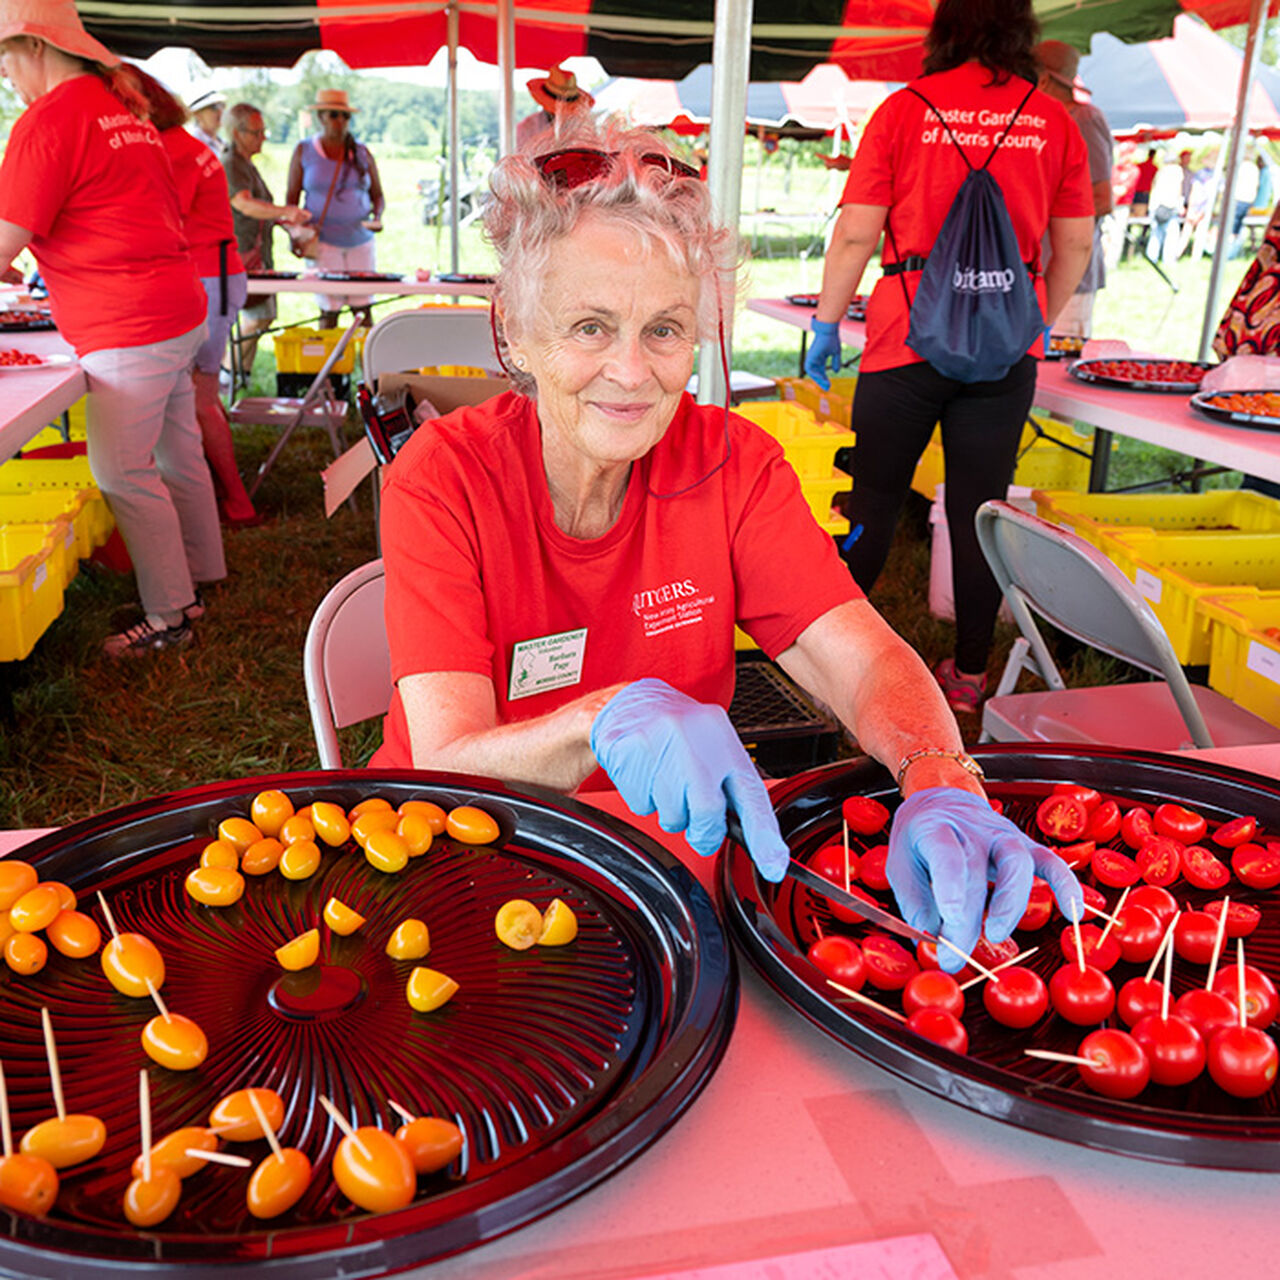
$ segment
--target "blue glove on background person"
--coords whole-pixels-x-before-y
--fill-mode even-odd
[[[841,366],[841,347],[838,322],[824,322],[814,318],[811,323],[812,337],[805,356],[804,366],[805,374],[824,390],[830,390],[830,382],[827,370],[828,364],[832,373],[838,373]]]
[[[703,857],[713,855],[725,840],[727,807],[737,812],[751,858],[764,879],[776,882],[784,878],[790,856],[766,789],[723,708],[691,699],[660,679],[646,678],[623,687],[595,717],[590,734],[590,748],[630,809],[639,816],[656,811],[663,831],[682,832],[692,848]]]
[[[1025,911],[1035,875],[1047,881],[1064,916],[1083,915],[1083,893],[1074,875],[1059,856],[1029,838],[1007,819],[995,812],[984,797],[953,787],[933,787],[914,792],[896,811],[890,833],[886,872],[905,921],[915,928],[935,934],[940,931],[963,952],[970,954],[984,930],[989,941],[998,943],[1008,938]],[[939,963],[948,972],[957,972],[965,962],[947,948],[938,948]],[[988,878],[995,881],[987,911]]]

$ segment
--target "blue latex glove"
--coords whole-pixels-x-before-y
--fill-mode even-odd
[[[914,927],[932,933],[939,932],[963,951],[970,954],[984,929],[989,942],[1007,940],[1026,909],[1035,875],[1047,881],[1065,917],[1083,916],[1083,893],[1076,879],[1060,857],[1028,838],[1011,822],[991,809],[985,798],[954,787],[932,787],[913,793],[897,810],[890,833],[886,872],[905,920]],[[948,948],[938,948],[939,964],[949,972],[957,972],[965,962]],[[989,876],[995,880],[988,909],[987,900]]]
[[[782,881],[790,857],[782,836],[766,789],[723,708],[691,699],[658,678],[645,678],[623,687],[595,717],[590,734],[590,748],[630,809],[639,816],[657,811],[663,831],[684,833],[688,844],[703,857],[715,854],[726,837],[726,811],[731,806],[740,820],[747,848],[761,876],[771,881]]]
[[[830,382],[827,371],[828,364],[833,373],[838,372],[841,366],[841,348],[838,322],[824,322],[814,318],[810,324],[813,335],[807,350],[804,364],[805,374],[824,390],[830,390]]]

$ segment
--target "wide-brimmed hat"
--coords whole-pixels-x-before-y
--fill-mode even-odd
[[[560,106],[570,105],[576,109],[588,109],[594,105],[594,97],[578,86],[575,75],[557,65],[550,68],[547,76],[530,80],[526,86],[534,100],[553,115]]]
[[[216,90],[208,90],[194,98],[187,105],[192,114],[211,107],[225,107],[227,100],[224,94]]]
[[[86,32],[72,0],[0,0],[0,42],[23,34],[35,37],[70,55],[113,67],[120,64],[120,59]]]
[[[350,105],[346,91],[339,89],[322,89],[317,91],[316,100],[312,105],[312,109],[318,111],[326,110],[335,111],[342,111],[350,114],[360,109]]]
[[[1041,71],[1063,87],[1076,91],[1090,93],[1078,76],[1080,53],[1072,46],[1059,40],[1045,40],[1036,45],[1034,54]]]

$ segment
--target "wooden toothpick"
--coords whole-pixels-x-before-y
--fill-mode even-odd
[[[367,1160],[371,1159],[370,1153],[348,1121],[337,1110],[332,1101],[324,1095],[320,1095],[319,1100],[321,1104],[335,1124],[345,1136],[351,1139]]]
[[[52,1089],[56,1112],[59,1120],[66,1120],[66,1111],[55,1040],[48,1008],[42,1007],[41,1018]]]

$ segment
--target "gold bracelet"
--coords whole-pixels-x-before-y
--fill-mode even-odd
[[[981,781],[985,780],[985,775],[979,763],[966,752],[933,747],[923,747],[910,752],[902,759],[897,769],[896,780],[897,787],[901,791],[904,778],[911,765],[923,758],[934,757],[952,760],[963,769]]]

